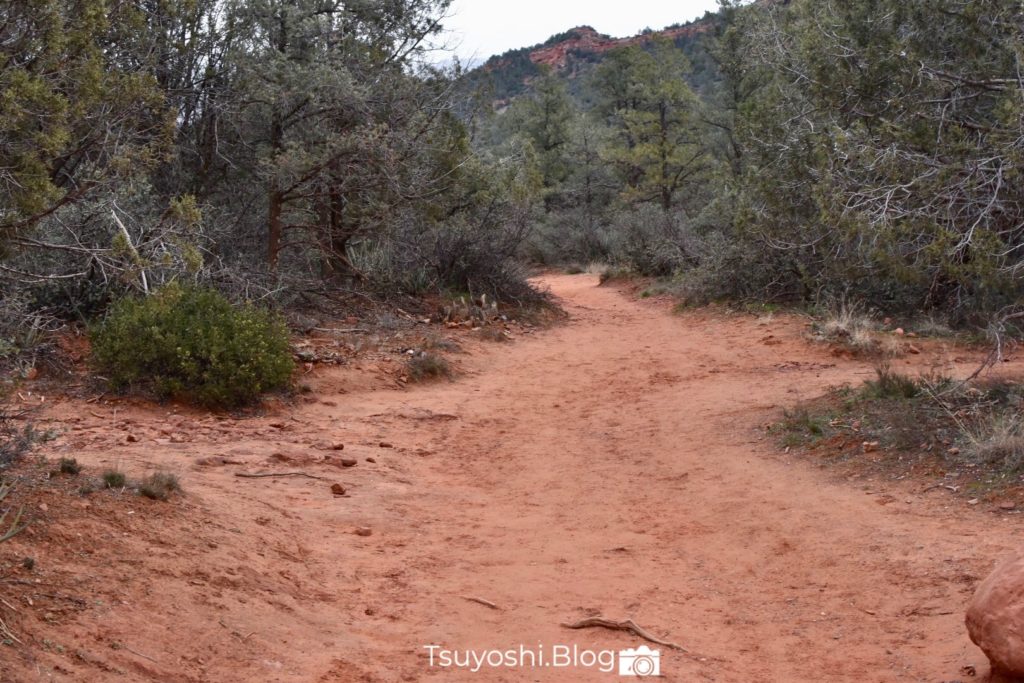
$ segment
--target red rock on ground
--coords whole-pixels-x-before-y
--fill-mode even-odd
[[[971,640],[989,657],[994,670],[1005,677],[1009,676],[1024,680],[1024,552],[1019,552],[1017,556],[1000,564],[990,576],[981,583],[968,607],[966,618],[966,623]]]

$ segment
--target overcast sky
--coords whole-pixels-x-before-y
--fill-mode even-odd
[[[542,42],[551,36],[579,25],[591,25],[599,32],[618,37],[634,35],[645,28],[659,29],[671,24],[687,22],[717,8],[717,0],[550,0],[454,0],[446,26],[449,31],[447,42],[462,60],[482,60],[510,49],[530,46]]]

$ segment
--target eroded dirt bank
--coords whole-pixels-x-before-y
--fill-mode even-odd
[[[63,597],[89,601],[85,608],[50,608],[51,618],[23,623],[33,634],[48,633],[47,647],[3,649],[7,680],[116,681],[608,680],[616,676],[585,669],[460,671],[431,669],[425,644],[477,649],[564,644],[615,650],[640,644],[628,634],[600,630],[566,631],[559,623],[597,614],[634,621],[689,648],[695,655],[664,651],[662,669],[668,681],[948,681],[964,679],[964,665],[985,672],[984,658],[965,637],[961,611],[973,587],[1011,546],[1021,527],[1016,515],[966,510],[943,491],[883,490],[879,481],[836,481],[836,475],[781,454],[759,429],[784,406],[870,374],[870,366],[836,358],[802,341],[800,320],[668,314],[661,306],[638,303],[586,276],[556,276],[546,279],[572,316],[568,324],[513,344],[473,348],[463,377],[402,392],[384,390],[331,393],[345,384],[328,371],[313,383],[321,401],[259,419],[232,420],[129,409],[116,414],[82,404],[61,404],[54,414],[82,418],[53,450],[95,468],[117,465],[132,475],[163,467],[179,474],[188,495],[175,503],[69,501],[54,493],[54,510],[90,505],[92,513],[72,526],[55,519],[42,548],[29,535],[11,542],[11,552],[35,552],[40,588],[59,580]],[[235,473],[301,471],[325,478],[241,479]],[[342,455],[360,461],[350,469],[326,463]],[[344,483],[352,497],[332,497],[330,482]],[[465,597],[493,602],[497,611]]]

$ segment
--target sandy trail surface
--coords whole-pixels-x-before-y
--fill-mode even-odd
[[[330,394],[345,383],[328,372],[315,385],[320,400],[262,418],[240,420],[128,410],[109,423],[89,416],[80,404],[55,410],[86,415],[64,446],[90,467],[118,465],[132,474],[163,467],[179,473],[188,495],[173,504],[133,503],[56,534],[62,546],[39,563],[60,561],[80,576],[77,590],[97,603],[55,626],[52,640],[63,648],[19,659],[12,680],[137,681],[601,681],[617,676],[586,667],[486,668],[477,673],[431,664],[429,644],[453,650],[531,649],[552,655],[559,645],[594,651],[634,648],[643,642],[626,633],[597,629],[570,631],[559,624],[595,615],[626,619],[687,648],[687,654],[662,648],[661,673],[670,681],[966,681],[965,666],[988,669],[964,632],[962,612],[973,587],[1019,537],[1019,516],[967,509],[948,492],[863,479],[841,481],[835,472],[784,454],[762,428],[785,406],[871,374],[870,365],[836,358],[802,340],[802,321],[695,312],[672,316],[665,305],[637,301],[584,275],[545,278],[570,315],[568,323],[507,345],[472,346],[460,378],[399,392],[390,389]],[[241,479],[235,473],[292,471],[325,478]],[[332,497],[331,482],[343,483],[351,497]],[[330,464],[342,455],[360,461],[349,469]]]

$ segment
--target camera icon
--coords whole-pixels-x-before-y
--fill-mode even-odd
[[[620,676],[639,677],[660,676],[660,662],[661,654],[659,650],[653,650],[646,646],[641,646],[635,649],[626,649],[619,652],[618,659],[618,672]]]

